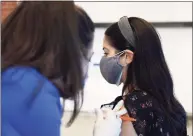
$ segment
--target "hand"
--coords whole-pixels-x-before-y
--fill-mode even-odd
[[[125,110],[127,109],[123,108],[121,110],[121,106],[122,108],[124,102],[121,100],[115,107],[112,111],[111,107],[105,107],[101,109],[96,110],[96,115],[97,117],[96,122],[94,128],[94,136],[119,136],[121,131],[121,127],[122,121],[120,117],[122,115],[128,112]]]
[[[114,111],[115,111],[117,115],[119,115],[123,122],[126,121],[130,121],[131,122],[136,121],[136,119],[129,117],[129,116],[125,107],[124,106],[124,102],[122,99],[121,102],[120,100],[116,106],[115,105]]]
[[[105,109],[100,109],[96,110],[96,115],[97,117],[96,122],[94,127],[93,136],[119,136],[119,135],[121,131],[121,126],[122,122],[120,118],[117,116],[113,110],[107,108]]]
[[[116,114],[120,115],[121,120],[122,118],[122,123],[120,136],[137,136],[137,134],[133,126],[132,121],[136,121],[136,119],[129,117],[129,114],[128,116],[127,111],[124,106],[124,102],[122,101],[121,101],[115,106],[114,111],[115,109]]]

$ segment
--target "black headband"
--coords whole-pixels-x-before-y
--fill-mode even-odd
[[[132,28],[131,27],[127,17],[125,16],[123,16],[123,18],[122,16],[118,22],[118,25],[121,32],[125,39],[129,42],[131,46],[135,48],[135,39]]]

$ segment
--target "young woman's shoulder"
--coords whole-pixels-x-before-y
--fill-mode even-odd
[[[138,135],[143,136],[151,135],[153,134],[157,136],[167,135],[170,136],[167,129],[167,126],[163,126],[165,125],[164,115],[160,112],[159,108],[160,108],[158,103],[151,95],[144,91],[139,90],[135,90],[137,91],[134,91],[125,97],[125,106],[130,116],[136,119],[136,121],[132,123]]]

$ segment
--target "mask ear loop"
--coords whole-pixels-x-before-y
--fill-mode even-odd
[[[116,56],[113,57],[117,57],[117,63],[122,66],[124,67],[128,65],[129,64],[124,65],[120,64],[120,56],[124,54],[125,52],[125,50],[122,51],[114,55]],[[125,61],[126,63],[126,58]]]
[[[125,66],[127,66],[128,65],[126,59],[127,59],[127,55],[126,53],[125,62]]]
[[[115,57],[116,56],[120,56],[125,53],[125,50],[124,50],[120,52],[118,52],[118,53],[113,56]]]
[[[117,58],[117,62],[121,67],[125,67],[121,64],[120,63],[120,56],[124,54],[125,52],[125,50],[124,50],[120,52],[115,55],[116,60]],[[121,79],[123,72],[124,71],[122,71],[117,82],[116,83],[117,86],[121,85],[120,84]],[[126,66],[126,65],[125,64],[125,66]]]

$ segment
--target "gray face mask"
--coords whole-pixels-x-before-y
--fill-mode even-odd
[[[113,84],[120,85],[122,74],[123,67],[119,62],[120,56],[125,52],[124,51],[117,53],[115,56],[111,57],[105,57],[103,56],[100,62],[100,70],[102,75],[105,79],[105,80],[111,84]]]

